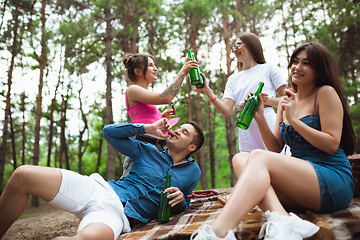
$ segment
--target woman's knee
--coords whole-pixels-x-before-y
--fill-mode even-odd
[[[232,165],[235,172],[238,178],[240,173],[241,173],[245,166],[247,162],[247,160],[249,153],[242,152],[240,153],[235,154],[232,160]]]
[[[249,154],[249,155],[248,159],[251,160],[266,159],[267,152],[268,153],[269,153],[268,151],[261,149],[256,149],[252,151]]]
[[[255,165],[257,166],[266,165],[269,159],[270,159],[269,152],[269,151],[264,150],[260,149],[256,149],[251,152],[250,152],[248,157],[247,164],[250,166]]]

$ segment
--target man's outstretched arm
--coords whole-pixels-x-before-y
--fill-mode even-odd
[[[138,153],[138,142],[134,140],[130,137],[141,134],[147,134],[145,133],[152,134],[164,138],[168,136],[168,134],[164,134],[164,132],[170,132],[170,126],[167,119],[162,119],[152,124],[139,124],[126,122],[126,123],[113,124],[105,126],[103,130],[103,135],[107,142],[113,146],[117,150],[123,154],[130,157],[130,158],[134,158]]]

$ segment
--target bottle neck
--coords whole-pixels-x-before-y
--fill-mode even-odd
[[[258,96],[262,91],[262,89],[264,85],[263,81],[262,83],[261,81],[260,83],[254,94],[254,95]]]
[[[188,50],[188,57],[191,58],[192,58],[192,54],[190,50]]]
[[[164,184],[164,189],[171,187],[171,175],[168,174],[166,177],[165,186]]]

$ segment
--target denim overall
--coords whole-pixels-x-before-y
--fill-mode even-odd
[[[320,150],[313,146],[306,140],[290,125],[280,122],[280,135],[285,144],[289,145],[293,156],[307,161],[311,163],[315,170],[318,178],[321,194],[321,207],[318,213],[327,213],[336,211],[347,207],[350,203],[352,199],[354,191],[354,180],[351,167],[347,157],[345,153],[340,146],[334,154],[330,155]],[[317,130],[321,131],[320,119],[316,112],[316,105],[317,91],[316,93],[314,104],[314,114],[302,117],[300,120],[309,126]]]

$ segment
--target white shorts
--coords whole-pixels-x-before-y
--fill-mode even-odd
[[[109,184],[97,173],[86,176],[64,169],[60,169],[62,176],[62,182],[58,193],[52,201],[50,201],[50,204],[57,208],[73,213],[81,220],[77,231],[79,231],[91,223],[100,222],[109,226],[114,231],[114,240],[116,240],[121,233],[130,231],[131,230],[129,221],[124,213],[124,208],[118,196]]]

